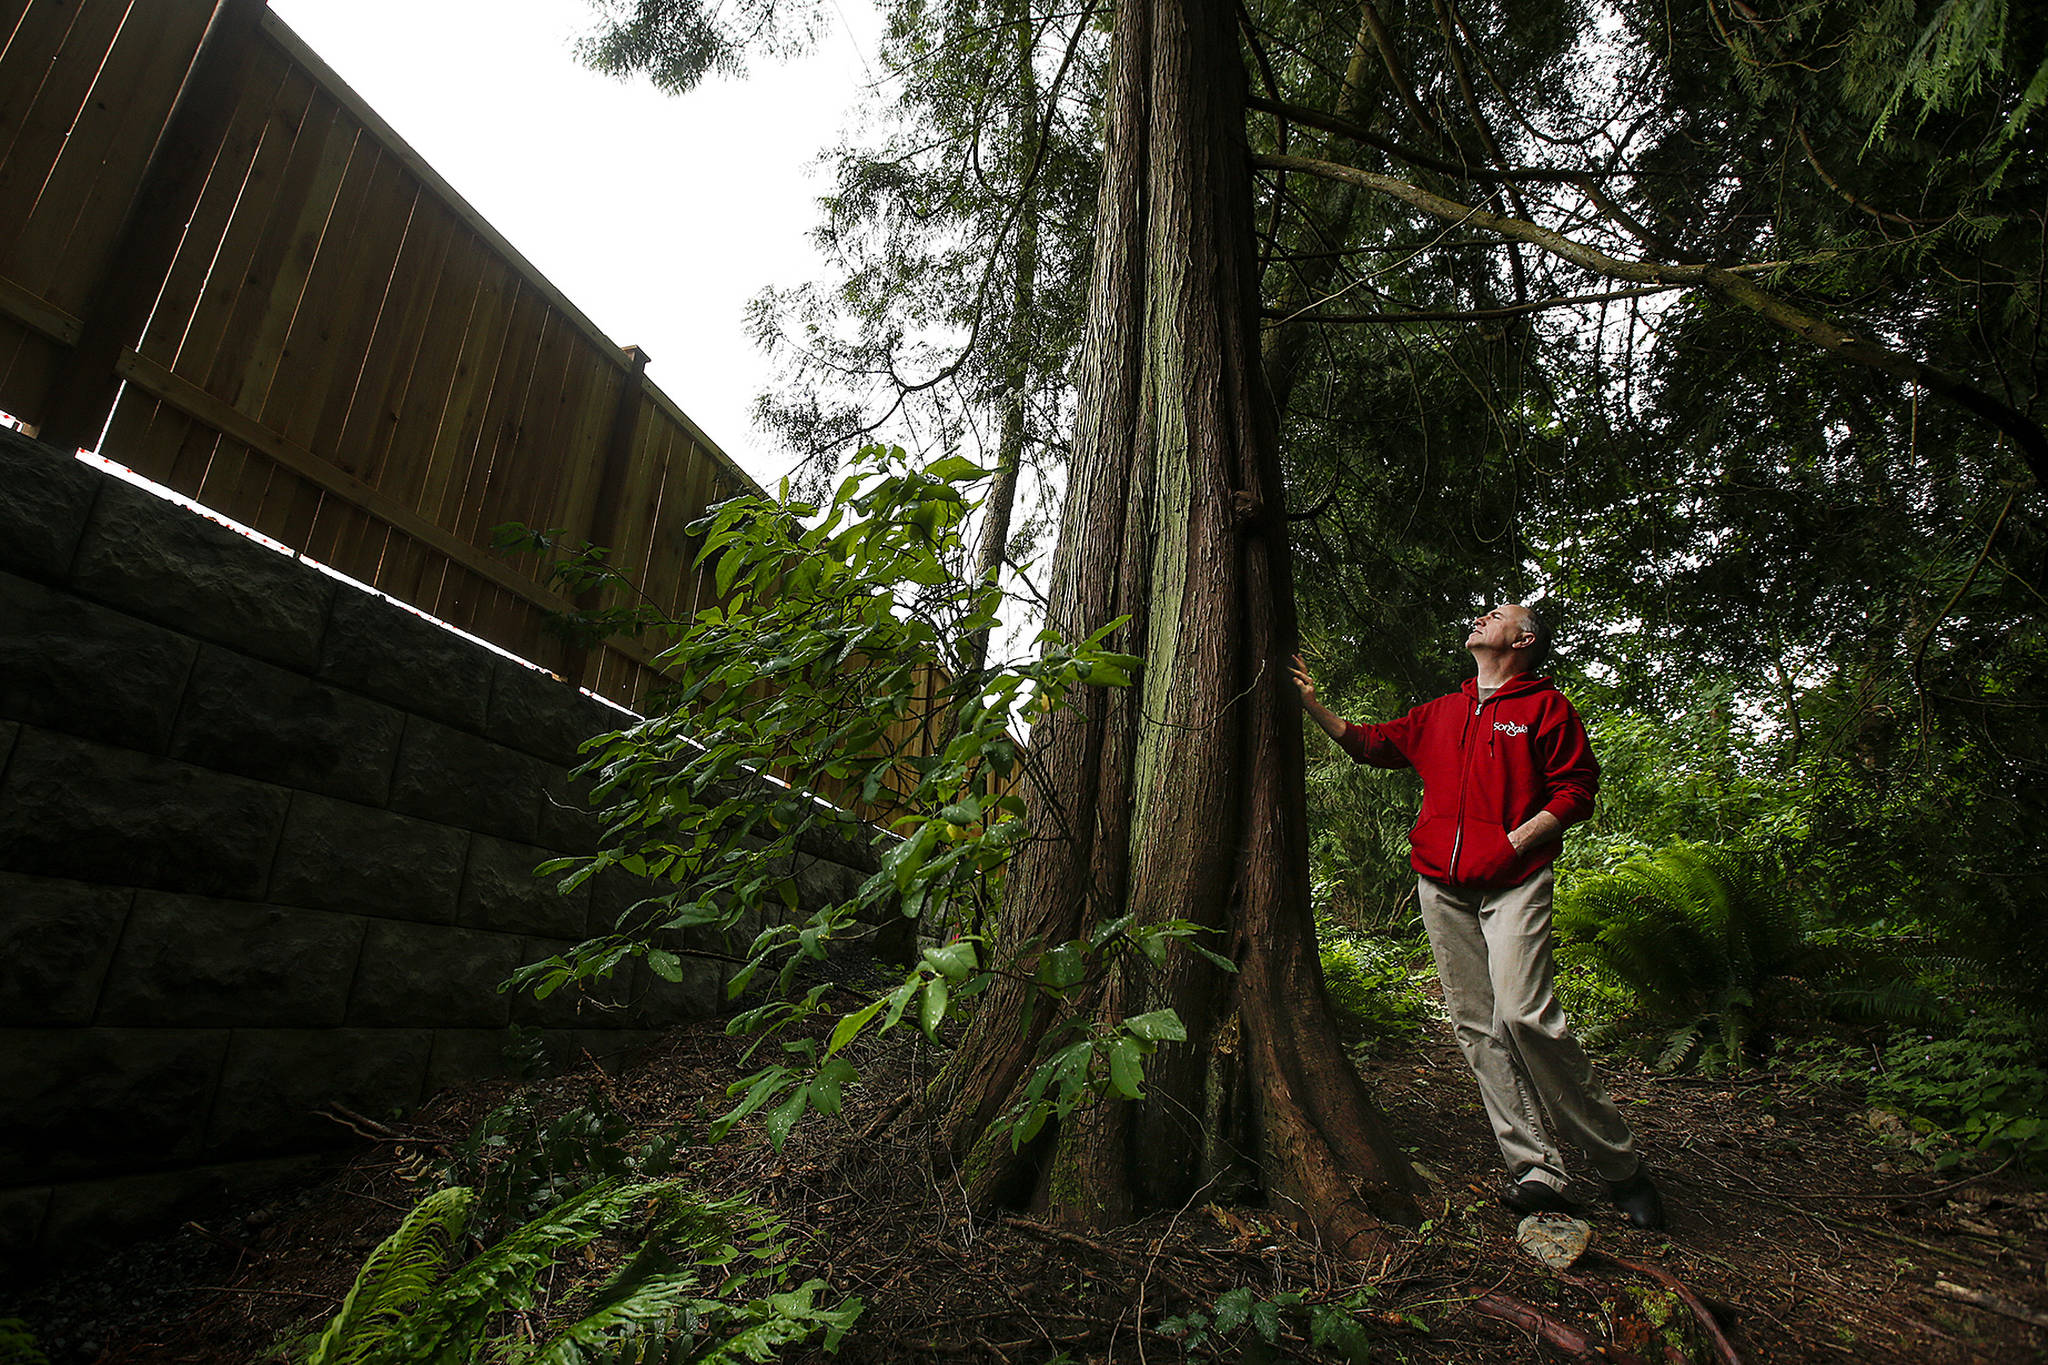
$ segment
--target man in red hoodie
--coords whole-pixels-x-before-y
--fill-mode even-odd
[[[1411,834],[1411,864],[1418,875],[1420,908],[1459,1045],[1474,1073],[1511,1178],[1501,1200],[1518,1213],[1573,1212],[1559,1137],[1585,1151],[1629,1221],[1641,1229],[1662,1227],[1665,1209],[1626,1124],[1591,1067],[1555,999],[1551,930],[1554,859],[1565,827],[1589,817],[1600,774],[1583,723],[1549,678],[1530,675],[1547,655],[1548,632],[1534,611],[1506,603],[1477,618],[1465,643],[1478,668],[1463,688],[1382,725],[1359,725],[1338,718],[1318,701],[1313,680],[1298,655],[1292,670],[1306,712],[1357,761],[1389,768],[1413,767],[1424,780],[1423,806]]]

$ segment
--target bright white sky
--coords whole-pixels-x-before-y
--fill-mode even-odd
[[[816,51],[796,63],[754,62],[746,79],[713,77],[684,97],[592,74],[573,58],[572,40],[592,26],[588,0],[272,0],[271,7],[447,180],[619,345],[639,344],[650,356],[649,376],[744,468],[772,490],[791,457],[752,426],[751,403],[767,382],[767,361],[743,334],[744,304],[766,285],[790,286],[819,272],[807,234],[818,217],[814,201],[828,186],[815,157],[835,141],[868,76],[878,23],[868,0],[836,0]]]

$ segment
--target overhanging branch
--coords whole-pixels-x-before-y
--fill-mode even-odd
[[[1616,257],[1543,226],[1462,204],[1394,177],[1336,163],[1262,153],[1251,158],[1256,166],[1320,175],[1394,197],[1434,216],[1456,220],[1543,248],[1558,257],[1607,278],[1648,285],[1704,287],[1725,300],[1751,310],[1781,328],[1848,361],[1921,386],[1987,421],[2010,441],[2039,486],[2048,487],[2048,434],[2033,420],[1973,383],[1820,319],[1743,277],[1743,271],[1757,268],[1631,260]]]
[[[1358,314],[1288,313],[1283,310],[1262,310],[1262,316],[1315,323],[1352,324],[1382,324],[1505,320],[1541,311],[1584,304],[1606,302],[1651,296],[1689,287],[1677,283],[1537,299],[1525,303],[1473,310],[1405,311]]]

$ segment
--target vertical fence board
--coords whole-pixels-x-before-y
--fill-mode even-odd
[[[417,358],[407,377],[404,392],[396,410],[378,481],[381,489],[415,508],[423,506],[422,496],[431,476],[434,441],[456,379],[464,338],[478,300],[484,265],[476,237],[457,226],[455,237],[446,253],[421,334]],[[380,571],[379,588],[411,601],[429,556],[439,556],[432,548],[408,536],[404,544],[391,548]]]
[[[256,48],[249,73],[181,243],[140,341],[133,345],[138,352],[166,366],[174,366],[202,293],[211,275],[265,142],[275,138],[276,109],[292,95],[287,86],[290,73],[281,55],[261,43]]]
[[[438,274],[455,227],[451,216],[423,197],[416,202],[347,415],[334,446],[333,457],[338,466],[376,487],[405,379],[416,359],[431,300],[431,283]],[[350,511],[338,519],[330,564],[366,582],[374,581],[388,527],[378,518]]]
[[[173,365],[260,148],[270,128],[273,109],[280,98],[287,71],[281,54],[259,43],[245,85],[155,307],[134,350],[168,368]],[[192,424],[188,417],[131,385],[123,389],[102,445],[145,476],[163,480],[179,446]]]
[[[25,127],[69,33],[79,17],[79,6],[32,3],[11,27],[4,52],[0,52],[0,162],[14,162],[16,141]]]
[[[125,17],[125,4],[103,3],[78,6],[75,19],[58,38],[42,80],[35,85],[0,169],[0,203],[20,207],[0,222],[0,274],[13,275],[13,249],[62,150],[65,141]],[[17,281],[33,289],[33,281]]]
[[[508,522],[547,525],[551,509],[543,499],[552,485],[557,452],[554,442],[566,405],[573,401],[576,389],[579,335],[557,314],[552,314],[517,416],[514,440],[493,466],[483,496],[477,539],[487,544],[493,527]],[[516,604],[500,596],[478,619],[478,631],[490,637],[516,640],[515,653],[536,643],[518,633],[519,614]],[[546,573],[541,555],[527,554],[516,559],[519,571],[536,577]]]
[[[453,528],[458,520],[457,510],[470,484],[493,383],[507,344],[507,324],[519,284],[505,263],[493,254],[484,256],[479,293],[462,341],[447,404],[435,434],[428,480],[420,492],[417,507],[436,524]]]
[[[398,232],[388,212],[379,214],[371,206],[381,183],[387,195],[392,188],[377,177],[384,160],[371,138],[354,135],[347,165],[286,333],[278,344],[274,372],[260,412],[262,422],[292,444],[312,449],[320,434],[315,425],[330,387],[345,373],[349,383],[360,365],[362,340],[371,326],[363,300],[363,279],[388,277],[389,259],[380,250],[396,255]],[[285,497],[274,486],[257,515],[285,543],[299,548],[308,544],[325,491],[309,480],[299,480]],[[359,134],[350,119],[336,125]]]
[[[228,326],[258,257],[270,219],[292,164],[300,127],[314,92],[308,79],[288,72],[266,114],[266,126],[217,250],[201,282],[171,365],[179,374],[210,390],[219,352],[228,339]],[[210,460],[213,444],[196,424],[151,477],[196,497]]]
[[[247,254],[210,315],[203,294],[201,312],[212,325],[202,388],[250,416],[260,412],[263,394],[255,386],[266,388],[273,364],[262,352],[271,314],[283,314],[279,329],[287,328],[311,255],[302,263],[295,259],[294,246],[304,237],[315,243],[345,167],[350,138],[346,128],[337,128],[338,108],[314,90],[298,116],[290,150],[262,205],[262,225],[249,236]],[[219,449],[205,474],[199,499],[245,521],[262,498],[264,478],[247,471],[248,450],[238,442]],[[208,284],[207,296],[237,258],[224,252]],[[198,356],[181,351],[178,369],[196,380]]]
[[[0,411],[19,416],[35,412],[47,390],[58,363],[67,350],[9,319],[0,319]]]
[[[212,0],[156,0],[134,6],[85,102],[16,245],[7,273],[69,311],[82,312],[102,271],[119,264],[107,260],[157,140],[163,130],[213,8]]]

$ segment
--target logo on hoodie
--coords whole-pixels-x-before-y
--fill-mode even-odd
[[[1523,723],[1496,720],[1493,724],[1493,729],[1498,732],[1503,732],[1511,736],[1520,736],[1526,734],[1530,727]]]

